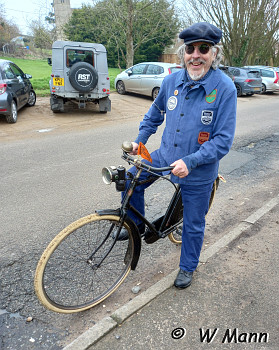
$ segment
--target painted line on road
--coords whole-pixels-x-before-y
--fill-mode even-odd
[[[173,282],[179,270],[177,269],[149,288],[112,313],[111,316],[105,318],[82,334],[71,343],[62,349],[65,350],[85,350],[96,343],[107,334],[130,317],[139,310],[165,291],[173,286]],[[235,228],[212,245],[203,251],[200,257],[200,262],[204,263],[219,251],[241,235],[244,232],[248,229],[267,213],[272,210],[275,206],[279,204],[279,195],[277,195],[252,214]]]

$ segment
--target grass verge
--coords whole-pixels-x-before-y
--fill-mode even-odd
[[[31,81],[34,89],[38,97],[39,96],[47,96],[50,94],[49,87],[49,83],[51,72],[51,66],[49,66],[46,59],[34,59],[36,60],[29,59],[25,59],[9,57],[4,57],[0,56],[0,58],[9,60],[13,62],[17,65],[26,73],[32,75]],[[117,68],[109,68],[110,86],[111,91],[115,90],[114,86],[114,82],[115,78],[121,71]]]

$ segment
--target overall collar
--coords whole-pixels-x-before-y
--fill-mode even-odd
[[[180,69],[182,70],[178,72],[175,82],[175,86],[179,86],[183,85],[188,86],[192,86],[197,85],[197,87],[201,86],[205,89],[206,95],[210,94],[216,87],[218,84],[221,78],[221,72],[219,69],[215,70],[212,69],[214,68],[210,68],[210,69],[204,77],[197,81],[195,81],[189,80],[187,70],[183,69]]]

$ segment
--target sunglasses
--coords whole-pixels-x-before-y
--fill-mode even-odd
[[[208,53],[210,48],[210,45],[207,44],[203,44],[194,46],[193,44],[188,44],[190,45],[186,45],[185,44],[186,48],[185,50],[188,55],[189,53],[189,55],[194,53],[195,47],[197,47],[200,53],[203,54],[203,55]]]

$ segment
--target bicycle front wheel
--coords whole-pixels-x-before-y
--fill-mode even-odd
[[[51,242],[42,254],[37,266],[34,283],[36,293],[41,303],[47,308],[55,312],[68,313],[72,313],[82,311],[90,308],[100,303],[113,293],[125,279],[130,271],[134,252],[134,241],[129,224],[124,221],[124,226],[130,235],[127,241],[117,241],[111,250],[107,256],[107,254],[114,242],[112,235],[119,225],[120,217],[112,215],[100,216],[96,214],[92,214],[74,222],[61,231]]]

